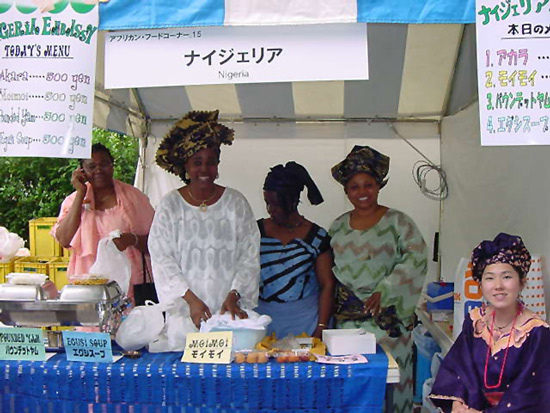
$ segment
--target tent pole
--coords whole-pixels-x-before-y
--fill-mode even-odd
[[[137,169],[141,168],[141,174],[136,173],[136,178],[134,185],[143,192],[145,192],[145,175],[147,166],[146,159],[148,140],[151,128],[151,119],[144,104],[139,92],[136,88],[130,88],[131,92],[135,99],[141,115],[144,120],[141,129],[139,138],[140,144],[140,149]]]
[[[440,124],[440,118],[438,114],[437,119],[407,118],[383,118],[379,117],[369,118],[337,118],[333,119],[296,118],[252,118],[248,117],[240,118],[219,118],[218,122],[235,123],[295,123],[299,124],[316,123],[359,123],[363,122],[370,123],[419,123]],[[173,122],[177,120],[177,118],[156,118],[151,120],[154,122]]]

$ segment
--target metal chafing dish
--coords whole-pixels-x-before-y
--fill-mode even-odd
[[[65,285],[58,294],[52,282],[48,281],[41,285],[0,284],[0,322],[9,325],[23,327],[81,326],[92,326],[99,327],[100,331],[115,334],[120,322],[122,312],[128,307],[129,301],[115,281],[100,285]]]

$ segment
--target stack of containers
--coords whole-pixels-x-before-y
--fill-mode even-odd
[[[5,276],[10,273],[14,272],[15,270],[14,264],[16,260],[20,259],[20,257],[13,257],[13,258],[8,261],[9,262],[4,262],[0,263],[0,283],[5,283],[6,281]]]
[[[54,239],[50,233],[57,219],[54,217],[45,217],[30,220],[29,224],[30,246],[31,256],[27,257],[21,257],[14,262],[13,272],[40,273],[48,275],[49,279],[54,282],[58,290],[68,283],[67,273],[70,251],[64,248]]]

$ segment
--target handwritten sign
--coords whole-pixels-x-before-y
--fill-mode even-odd
[[[367,29],[365,24],[354,24],[306,25],[247,27],[206,27],[153,29],[133,31],[113,31],[105,34],[105,87],[110,88],[149,87],[184,85],[253,83],[271,82],[368,79]]]
[[[106,333],[93,333],[69,331],[63,331],[63,343],[65,348],[68,361],[93,362],[98,362],[109,363],[113,362],[110,334]]]
[[[229,331],[221,332],[197,333],[191,333],[187,335],[185,350],[181,361],[185,362],[194,363],[225,364],[229,364],[231,360],[231,355],[233,339],[233,332]]]
[[[46,357],[42,330],[30,328],[0,328],[0,360],[32,360],[43,361]]]
[[[56,0],[38,6],[29,1],[22,5],[16,2],[0,7],[0,156],[33,156],[75,158],[88,158],[90,154],[94,99],[96,50],[98,31],[98,5]]]
[[[550,133],[549,129],[550,113],[550,41],[548,36],[550,3],[518,0],[476,0],[476,19],[478,62],[478,83],[480,114],[481,145],[550,145]]]

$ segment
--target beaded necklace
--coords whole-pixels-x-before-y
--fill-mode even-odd
[[[502,383],[503,374],[507,360],[508,353],[510,346],[511,339],[516,320],[521,311],[519,310],[515,314],[513,321],[511,329],[509,335],[502,365],[500,370],[499,377],[498,381],[496,385],[489,385],[487,381],[488,364],[490,357],[491,349],[493,345],[493,338],[495,319],[495,312],[493,311],[490,333],[489,345],[488,347],[484,371],[484,382],[485,388],[490,389],[495,389],[500,387]]]

